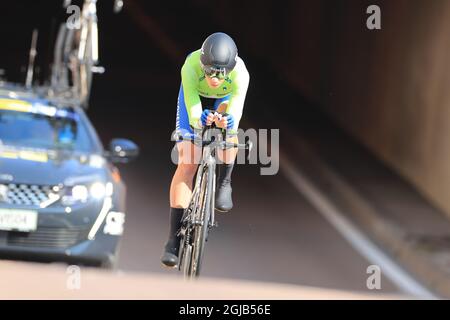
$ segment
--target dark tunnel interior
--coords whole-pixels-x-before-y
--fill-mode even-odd
[[[450,64],[447,58],[450,48],[450,1],[441,0],[425,1],[416,0],[376,1],[382,9],[382,25],[380,30],[369,30],[366,23],[370,15],[366,11],[373,1],[344,0],[336,1],[236,1],[214,2],[205,0],[163,1],[124,0],[124,9],[118,14],[113,13],[113,1],[98,1],[100,65],[106,68],[105,74],[95,75],[88,114],[106,148],[113,137],[129,138],[139,145],[142,154],[134,163],[118,166],[125,181],[129,181],[128,190],[130,212],[139,212],[130,223],[134,232],[128,233],[124,267],[137,270],[159,269],[157,259],[133,260],[133,246],[140,241],[151,242],[148,251],[159,255],[164,239],[169,197],[167,192],[175,166],[170,163],[171,135],[174,128],[181,67],[187,54],[201,47],[204,39],[213,32],[224,31],[233,37],[250,74],[250,82],[241,127],[280,129],[280,146],[289,157],[296,159],[295,145],[305,140],[322,160],[369,198],[401,222],[435,210],[446,216],[450,215],[450,202],[447,191],[450,186],[450,149],[449,94]],[[24,83],[33,27],[39,30],[35,75],[35,83],[45,84],[49,76],[57,27],[68,15],[62,7],[62,1],[6,1],[1,4],[0,37],[3,43],[0,55],[0,69],[4,70],[3,79]],[[305,205],[290,200],[297,197],[293,191],[274,186],[284,184],[275,177],[255,177],[257,169],[239,166],[236,191],[242,197],[274,196],[285,204],[263,215],[268,222],[252,229],[259,212],[272,207],[268,200],[255,207],[245,204],[246,211],[256,211],[244,223],[251,235],[254,229],[270,234],[272,224],[277,225],[276,213]],[[341,288],[339,280],[309,275],[295,282]],[[236,267],[231,261],[225,267],[212,261],[210,275],[220,274],[219,269]],[[223,261],[240,244],[231,239],[230,248],[217,256]],[[244,261],[244,266],[234,277],[253,278]],[[291,283],[291,273],[280,273],[276,281]],[[271,281],[274,277],[261,271],[260,278]],[[321,230],[322,241],[334,242],[327,238],[328,231]],[[346,261],[336,262],[337,268],[346,269]],[[149,215],[150,209],[157,213],[156,224]],[[238,234],[242,227],[237,225],[229,232]],[[348,284],[347,289],[359,289],[360,285]],[[304,161],[306,171],[315,164]],[[288,245],[280,251],[296,250]],[[388,291],[394,290],[391,284],[385,284]],[[306,236],[301,245],[308,246]]]

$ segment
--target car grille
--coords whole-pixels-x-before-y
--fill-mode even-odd
[[[62,227],[39,227],[36,231],[27,233],[12,231],[8,232],[7,241],[8,245],[15,246],[49,248],[64,248],[72,246],[88,238],[87,237],[88,229],[84,227],[60,228]]]
[[[13,205],[39,206],[43,202],[49,199],[49,194],[51,193],[53,186],[42,185],[22,184],[15,184],[12,183],[8,184],[0,184],[0,188],[6,188],[6,195],[0,198],[0,202],[2,202]]]

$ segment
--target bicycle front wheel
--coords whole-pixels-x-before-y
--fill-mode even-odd
[[[193,247],[191,263],[191,268],[190,268],[192,276],[198,277],[200,274],[201,267],[205,249],[205,244],[209,230],[209,225],[211,216],[211,212],[214,208],[212,207],[213,195],[213,184],[215,176],[214,170],[212,166],[205,166],[203,169],[200,191],[200,201],[196,215],[198,223],[194,230],[193,239]]]

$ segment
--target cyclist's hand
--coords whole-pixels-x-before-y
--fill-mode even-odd
[[[215,119],[215,115],[214,114],[210,112],[210,110],[205,109],[202,113],[201,118],[201,122],[203,126],[210,126],[214,120]]]
[[[234,117],[230,114],[218,114],[215,120],[216,126],[220,128],[229,130],[229,129],[233,128],[234,124]]]

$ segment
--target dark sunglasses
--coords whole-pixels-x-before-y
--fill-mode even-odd
[[[218,68],[210,66],[203,66],[202,64],[202,68],[206,76],[207,76],[211,78],[217,78],[221,80],[226,78],[228,73],[226,69],[224,68]]]

